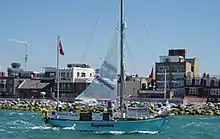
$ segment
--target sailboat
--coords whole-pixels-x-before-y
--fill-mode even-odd
[[[117,74],[118,72],[117,49],[117,45],[111,45],[98,73],[95,77],[92,82],[76,99],[84,100],[89,99],[104,100],[109,102],[108,108],[107,112],[94,113],[90,112],[63,112],[57,111],[46,113],[44,119],[45,123],[57,127],[69,127],[73,128],[77,131],[96,132],[109,132],[116,131],[130,133],[128,132],[151,131],[156,131],[161,132],[169,122],[171,118],[169,115],[159,115],[152,117],[130,117],[126,113],[126,101],[124,101],[125,85],[124,62],[124,31],[125,27],[124,16],[124,0],[120,0],[120,9],[121,13],[120,20],[120,64],[120,95],[119,110],[116,115],[116,112],[112,111],[111,102],[112,101],[117,99],[117,84],[118,78]]]

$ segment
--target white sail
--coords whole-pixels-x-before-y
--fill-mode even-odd
[[[117,71],[118,67],[117,54],[118,45],[116,44],[114,44],[110,46],[110,47],[98,73],[95,77],[92,82],[76,99],[84,100],[88,99],[107,100],[115,100],[117,95],[116,90],[117,92],[116,86],[117,88]]]

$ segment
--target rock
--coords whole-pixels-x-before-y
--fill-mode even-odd
[[[196,114],[201,115],[202,114],[202,110],[201,109],[197,109],[196,112]]]

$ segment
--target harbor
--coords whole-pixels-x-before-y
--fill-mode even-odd
[[[2,51],[0,65],[0,139],[68,139],[72,138],[93,139],[113,138],[128,139],[134,138],[169,139],[183,139],[187,138],[198,139],[219,139],[220,105],[220,83],[219,68],[216,60],[219,41],[218,24],[220,20],[217,19],[219,8],[217,7],[220,3],[186,2],[151,2],[119,0],[114,0],[102,2],[78,1],[65,1],[65,3],[56,3],[48,1],[43,2],[18,2],[9,0],[0,2],[3,20],[0,34]]]

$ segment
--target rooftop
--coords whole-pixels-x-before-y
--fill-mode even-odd
[[[20,85],[18,88],[21,89],[37,89],[35,90],[40,89],[42,89],[46,87],[46,86],[50,84],[48,83],[43,83],[39,80],[24,80]]]

